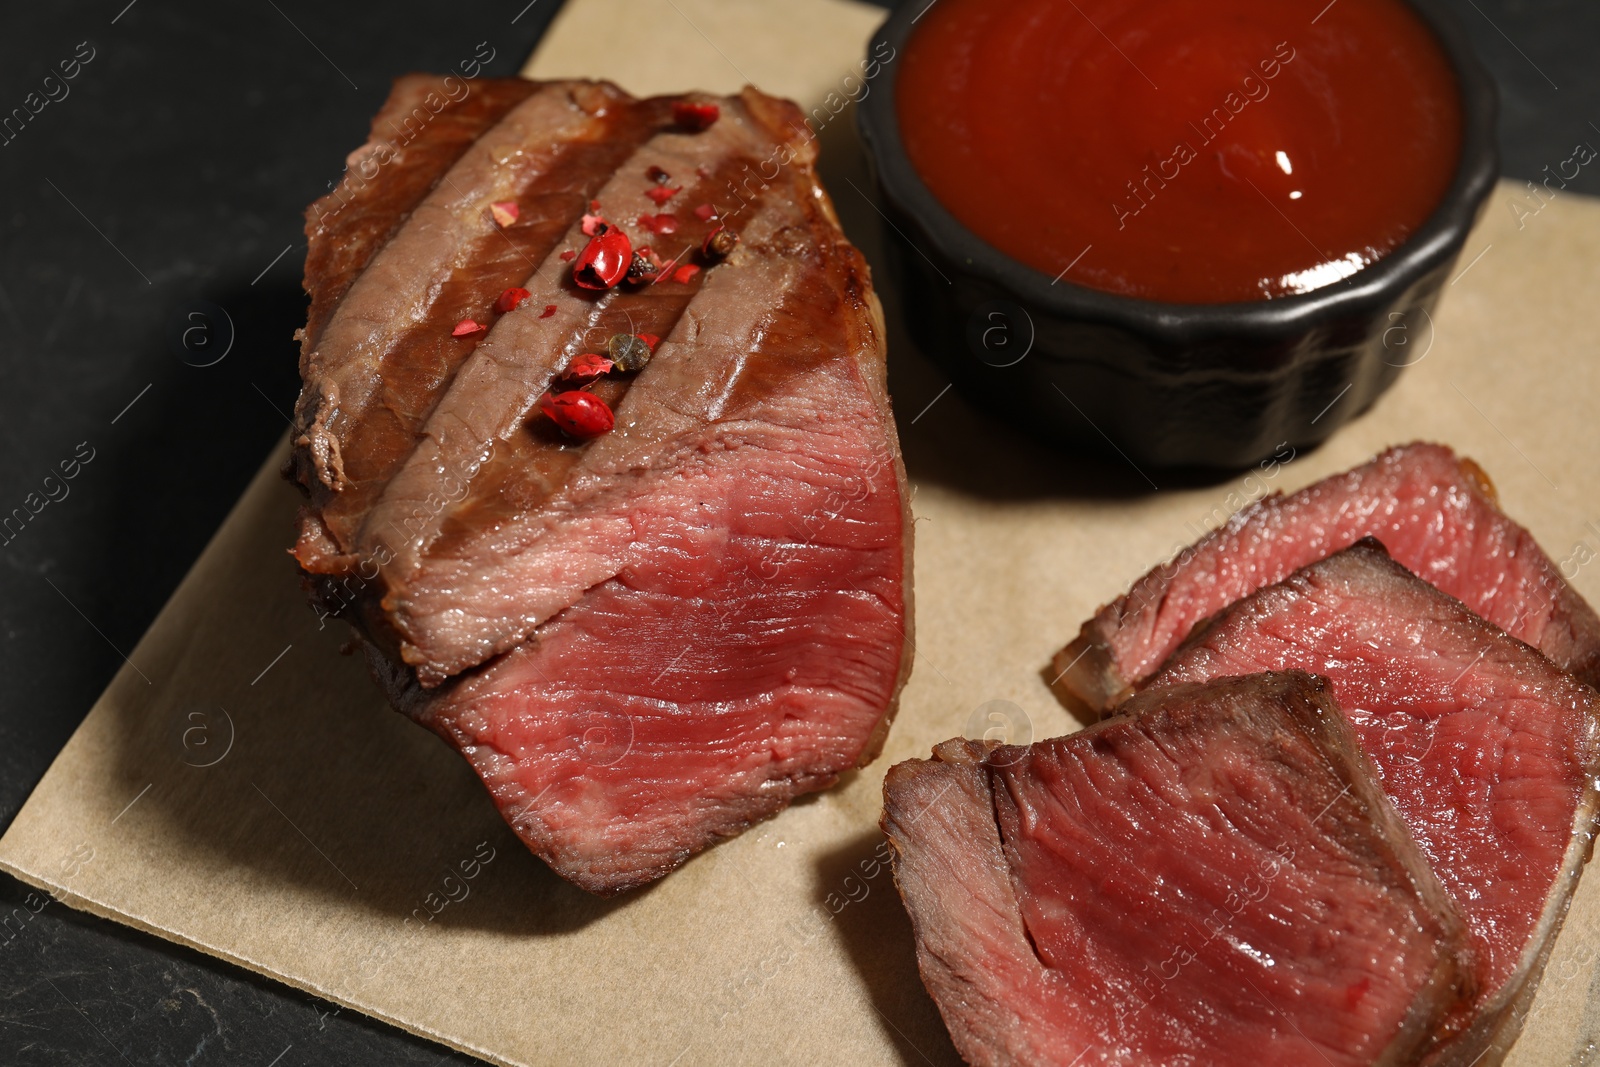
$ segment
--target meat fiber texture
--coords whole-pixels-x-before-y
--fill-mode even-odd
[[[1419,443],[1391,449],[1362,467],[1329,478],[1290,496],[1274,495],[1245,508],[1224,525],[1152,571],[1085,623],[1078,638],[1056,655],[1054,670],[1067,688],[1097,712],[1113,707],[1164,662],[1197,623],[1245,596],[1366,537],[1378,537],[1397,561],[1593,686],[1600,682],[1600,618],[1567,583],[1528,531],[1500,511],[1492,485],[1480,467],[1443,446]]]
[[[1596,803],[1597,695],[1533,650],[1402,568],[1374,540],[1365,540],[1237,603],[1200,628],[1147,685],[1154,690],[1258,671],[1301,670],[1322,674],[1381,776],[1382,785],[1459,909],[1472,935],[1479,996],[1453,1025],[1460,1033],[1433,1053],[1434,1062],[1485,1065],[1499,1062],[1517,1034],[1593,842]]]
[[[886,391],[881,311],[863,258],[845,239],[815,172],[815,145],[796,106],[749,89],[737,96],[635,99],[609,83],[462,80],[417,75],[400,79],[338,188],[309,209],[306,287],[312,298],[302,349],[293,475],[308,493],[294,550],[317,608],[356,624],[374,672],[397,706],[462,751],[522,839],[564,877],[599,894],[644,884],[877,754],[910,665],[910,526],[903,469]],[[587,442],[566,437],[538,412],[538,399],[572,359],[621,333],[661,338],[645,369],[595,386],[616,412],[615,430]],[[602,217],[670,267],[655,282],[591,291],[574,283],[571,260],[587,243],[585,216]],[[709,129],[675,122],[674,105],[687,99],[721,109]],[[702,254],[702,242],[718,226],[741,238],[726,260]],[[493,310],[498,295],[518,286],[531,296],[508,313]],[[487,332],[454,336],[467,317]]]
[[[912,919],[920,969],[963,1057],[980,1065],[1104,1065],[1396,1064],[1412,1062],[1471,993],[1473,967],[1460,919],[1388,801],[1323,682],[1288,672],[1184,687],[1134,697],[1121,714],[1074,735],[1021,748],[954,739],[936,748],[934,760],[899,763],[886,778],[883,826],[893,846],[896,880]]]

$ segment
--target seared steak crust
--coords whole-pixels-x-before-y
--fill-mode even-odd
[[[1274,495],[1245,508],[1224,525],[1146,575],[1082,626],[1080,636],[1055,656],[1054,673],[1095,711],[1113,707],[1156,669],[1200,621],[1249,594],[1368,536],[1379,538],[1397,561],[1591,685],[1600,684],[1600,618],[1566,581],[1529,532],[1499,510],[1492,484],[1478,465],[1439,445],[1414,444],[1389,450],[1362,467],[1329,478],[1289,496]]]
[[[1402,824],[1372,780],[1371,769],[1319,680],[1291,673],[1228,680],[1135,697],[1124,714],[1071,736],[1016,749],[954,739],[936,748],[934,760],[899,763],[886,778],[883,826],[894,848],[896,880],[912,918],[921,972],[963,1056],[973,1064],[1395,1064],[1411,1062],[1471,989],[1470,964],[1459,919]]]
[[[721,117],[706,130],[677,124],[673,98],[636,99],[604,82],[474,82],[465,100],[447,102],[412,144],[386,151],[388,119],[445,96],[450,79],[402,78],[342,186],[308,213],[310,321],[304,334],[294,473],[308,494],[295,551],[315,604],[356,624],[375,672],[397,706],[462,750],[527,845],[579,886],[607,894],[660,877],[692,855],[876,755],[909,663],[910,515],[885,381],[882,318],[864,261],[844,237],[814,171],[815,145],[795,105],[753,91],[714,100]],[[539,415],[537,401],[569,362],[620,333],[661,338],[645,369],[593,388],[617,413],[613,432],[577,443]],[[655,281],[592,291],[574,283],[571,259],[587,242],[597,215],[672,266]],[[699,251],[716,227],[741,238],[726,259]],[[518,286],[531,295],[512,311],[492,312],[497,295]],[[477,336],[451,335],[466,317],[489,327]],[[495,219],[492,206],[515,204],[515,220]]]

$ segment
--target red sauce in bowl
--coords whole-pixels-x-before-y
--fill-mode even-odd
[[[1461,103],[1450,61],[1419,16],[1397,0],[955,0],[939,0],[922,18],[904,53],[896,90],[898,120],[909,159],[934,194],[964,225],[1000,250],[1048,275],[1107,292],[1176,303],[1232,303],[1305,292],[1339,280],[1396,248],[1420,227],[1441,200],[1455,173],[1461,143]]]

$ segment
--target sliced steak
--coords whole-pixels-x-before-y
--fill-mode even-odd
[[[1590,684],[1600,683],[1600,619],[1566,582],[1529,533],[1499,510],[1491,483],[1477,465],[1439,445],[1415,444],[1392,449],[1364,466],[1324,480],[1290,496],[1272,496],[1246,508],[1221,527],[1148,574],[1084,625],[1079,637],[1055,656],[1054,673],[1095,711],[1112,707],[1166,659],[1197,623],[1235,601],[1365,537],[1378,537],[1396,560]]]
[[[1597,696],[1540,655],[1391,560],[1376,541],[1365,540],[1235,604],[1200,629],[1147,684],[1151,690],[1262,670],[1312,670],[1326,677],[1395,805],[1472,931],[1480,998],[1457,1026],[1464,1031],[1451,1053],[1481,1065],[1497,1062],[1516,1036],[1520,1023],[1592,845],[1596,810]]]
[[[815,172],[815,145],[796,106],[753,91],[714,100],[721,117],[703,130],[675,119],[676,98],[635,99],[605,83],[476,82],[363,185],[311,209],[307,286],[315,298],[304,344],[295,473],[308,492],[295,551],[317,605],[358,625],[374,669],[399,707],[455,744],[484,779],[506,819],[562,875],[594,892],[614,892],[660,877],[694,853],[875,756],[909,667],[910,523],[903,470],[886,391],[881,313],[864,260],[845,239]],[[661,338],[644,369],[593,387],[616,410],[615,430],[587,442],[564,436],[539,411],[537,401],[572,359],[622,333]],[[594,291],[575,284],[571,260],[593,227],[597,215],[671,264],[656,280]],[[431,80],[412,78],[400,81],[383,115],[403,112]],[[700,251],[718,226],[740,238],[726,258]],[[531,296],[508,313],[490,310],[504,288],[525,287]],[[465,317],[489,327],[479,336],[451,336]],[[516,204],[516,221],[496,224],[491,204]],[[435,129],[448,144],[422,151]],[[351,158],[385,155],[380,142]]]
[[[895,850],[895,879],[913,920],[921,972],[962,1055],[972,1064],[1358,1065],[1410,1063],[1470,991],[1470,963],[1459,918],[1371,775],[1371,769],[1321,682],[1304,675],[1278,673],[1135,696],[1123,714],[1070,736],[1018,749],[957,740],[939,746],[932,761],[911,761],[892,767],[885,784],[884,828]]]

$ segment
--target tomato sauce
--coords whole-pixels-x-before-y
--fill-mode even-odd
[[[1393,250],[1425,222],[1449,186],[1458,162],[1463,117],[1451,62],[1421,18],[1399,0],[988,0],[938,0],[919,23],[902,55],[896,90],[899,123],[910,160],[940,202],[985,242],[1046,274],[1103,291],[1180,304],[1238,302],[1302,293],[1338,281]]]

